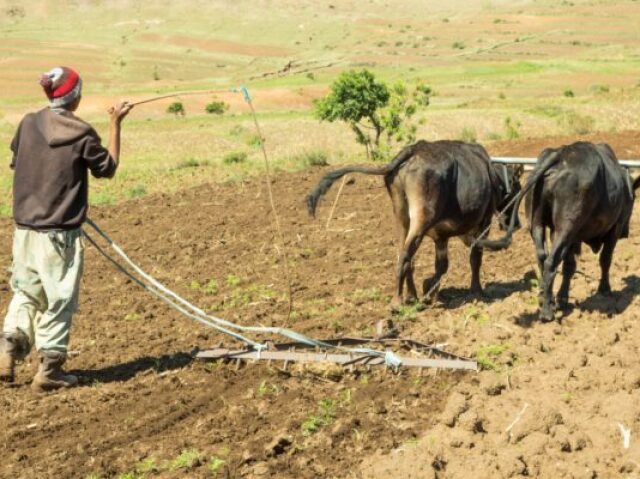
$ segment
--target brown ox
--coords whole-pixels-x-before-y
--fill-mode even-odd
[[[480,281],[480,270],[482,259],[482,248],[472,246],[473,241],[491,222],[492,216],[506,205],[520,190],[519,178],[523,169],[492,165],[488,154],[482,146],[458,141],[420,141],[405,148],[388,164],[380,168],[357,166],[347,167],[328,173],[310,193],[307,198],[309,212],[314,216],[318,201],[336,180],[349,173],[360,173],[383,176],[392,204],[399,231],[399,251],[397,271],[397,283],[394,306],[401,304],[403,300],[403,288],[406,283],[408,292],[406,302],[416,301],[417,293],[413,277],[413,258],[424,236],[430,236],[436,244],[435,275],[423,282],[423,293],[426,301],[436,293],[441,278],[448,269],[448,242],[451,237],[459,236],[466,245],[471,247],[470,255],[472,292],[478,294],[482,292]]]

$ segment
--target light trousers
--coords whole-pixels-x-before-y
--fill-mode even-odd
[[[36,231],[17,227],[14,236],[11,286],[13,294],[4,323],[3,333],[23,333],[28,339],[30,348],[35,345],[37,350],[52,350],[66,353],[69,343],[72,315],[77,309],[80,283],[83,267],[84,248],[80,228],[67,231]]]

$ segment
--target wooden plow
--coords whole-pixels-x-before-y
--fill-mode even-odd
[[[222,346],[210,349],[194,351],[194,357],[199,360],[214,361],[235,361],[238,368],[243,361],[266,361],[270,364],[274,362],[283,362],[283,369],[287,369],[289,363],[332,363],[351,369],[360,366],[368,367],[375,366],[382,366],[396,370],[403,367],[419,368],[421,373],[424,368],[478,371],[477,362],[445,351],[437,346],[425,344],[411,339],[389,339],[355,338],[345,338],[321,340],[326,344],[332,345],[336,349],[329,350],[295,342],[287,343],[268,343],[267,349],[259,350],[249,348],[241,349],[229,349]],[[344,351],[340,348],[356,348],[370,344],[376,344],[384,348],[384,351],[392,351],[400,361],[400,365],[396,367],[389,367],[382,355],[363,352]]]

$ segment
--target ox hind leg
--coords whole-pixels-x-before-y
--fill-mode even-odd
[[[549,254],[545,260],[543,266],[543,272],[540,285],[542,297],[542,301],[540,313],[540,319],[544,321],[549,321],[553,320],[554,311],[555,305],[553,299],[553,285],[558,267],[566,256],[571,244],[566,235],[562,232],[557,232],[555,237]]]
[[[410,220],[407,200],[404,191],[399,190],[394,184],[389,189],[392,202],[394,215],[396,222],[396,227],[398,242],[398,262],[405,251],[405,244],[409,233],[410,225]],[[417,292],[413,277],[413,260],[405,266],[407,270],[405,274],[407,289],[407,296],[403,302],[402,291],[403,284],[399,284],[396,295],[393,300],[394,306],[398,306],[405,302],[409,303],[417,301]]]
[[[569,301],[569,292],[571,280],[575,273],[577,268],[576,261],[576,257],[580,251],[580,242],[571,244],[567,249],[563,261],[563,276],[561,285],[557,295],[557,304],[562,308],[567,308]]]
[[[423,285],[423,302],[431,302],[437,295],[439,289],[442,276],[447,272],[449,264],[448,257],[448,239],[439,238],[435,240],[435,272],[432,277],[424,280]]]
[[[613,229],[606,238],[601,251],[599,259],[601,270],[601,278],[597,292],[606,295],[611,295],[611,288],[609,278],[609,273],[614,250],[618,239]]]
[[[482,263],[483,253],[483,249],[476,246],[473,246],[470,251],[471,280],[471,284],[470,288],[472,294],[477,295],[482,295],[483,292],[480,280],[480,271]]]

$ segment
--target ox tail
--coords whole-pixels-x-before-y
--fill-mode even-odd
[[[360,173],[370,175],[376,175],[383,176],[393,172],[409,159],[413,156],[414,150],[412,146],[408,146],[401,151],[391,162],[384,166],[378,168],[362,166],[354,166],[338,169],[327,173],[311,191],[306,199],[308,211],[311,216],[315,217],[316,208],[320,199],[330,188],[335,181],[347,174],[352,173]]]
[[[524,188],[520,191],[516,197],[509,224],[506,234],[502,238],[495,240],[486,240],[480,239],[475,244],[479,247],[486,248],[493,251],[496,251],[508,248],[511,245],[513,233],[515,230],[517,215],[521,201],[528,192],[543,176],[549,168],[556,164],[559,158],[558,152],[553,152],[548,156],[532,174],[529,178]]]

